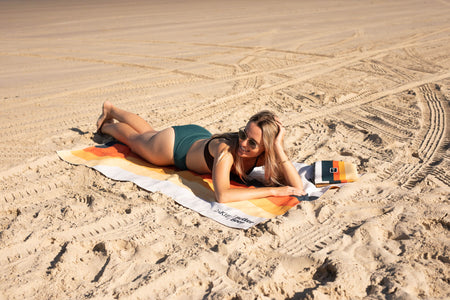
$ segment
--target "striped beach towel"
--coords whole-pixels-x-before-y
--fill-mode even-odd
[[[111,179],[122,181],[129,181],[150,192],[161,192],[171,197],[178,203],[229,227],[245,229],[271,218],[282,215],[299,203],[301,199],[293,196],[279,197],[271,197],[228,203],[217,203],[215,199],[211,175],[200,175],[187,170],[181,171],[173,167],[158,167],[147,162],[131,151],[127,145],[116,142],[106,144],[78,150],[58,151],[60,158],[72,164],[87,166],[97,170]],[[314,200],[320,197],[329,187],[318,188],[311,182],[306,180],[307,174],[313,171],[312,166],[297,163],[295,165],[304,183],[304,188],[308,195],[304,200]],[[250,175],[255,179],[261,178],[263,174],[262,168],[256,168]],[[254,187],[235,182],[231,182],[232,188],[256,188]]]

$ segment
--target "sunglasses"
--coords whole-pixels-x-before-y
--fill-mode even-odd
[[[238,132],[238,136],[240,140],[244,141],[248,139],[248,144],[251,149],[254,150],[259,147],[259,145],[254,139],[250,138],[249,139],[245,130],[245,127],[241,127]]]

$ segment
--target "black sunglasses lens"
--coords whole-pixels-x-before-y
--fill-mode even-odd
[[[256,149],[258,145],[256,141],[252,139],[250,139],[249,140],[247,135],[244,129],[239,129],[238,134],[239,139],[240,139],[244,141],[248,139],[248,140],[248,144],[252,149]]]

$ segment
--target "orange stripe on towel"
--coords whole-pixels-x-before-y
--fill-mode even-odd
[[[83,150],[83,151],[91,153],[99,157],[107,156],[110,157],[117,157],[124,158],[128,156],[137,157],[137,155],[132,152],[131,151],[129,147],[121,144],[115,144],[112,146],[107,148],[95,147],[90,147]]]
[[[339,165],[339,161],[333,161],[333,168],[335,168],[339,171],[335,173],[333,173],[333,180],[335,181],[339,181],[340,179],[339,173],[340,173]]]

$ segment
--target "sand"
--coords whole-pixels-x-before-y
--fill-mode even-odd
[[[153,1],[0,1],[0,298],[9,299],[378,299],[444,299],[450,297],[449,235],[450,219],[450,33],[450,1]],[[97,144],[95,123],[104,100],[141,115],[159,129],[175,124],[198,123],[213,132],[233,131],[245,124],[250,115],[265,108],[275,111],[287,128],[286,145],[294,161],[309,163],[326,159],[344,160],[356,163],[362,176],[358,182],[328,192],[317,201],[302,203],[284,215],[247,230],[230,229],[179,205],[163,194],[146,192],[129,183],[115,182],[86,167],[69,165],[58,158],[55,151],[81,148]]]

